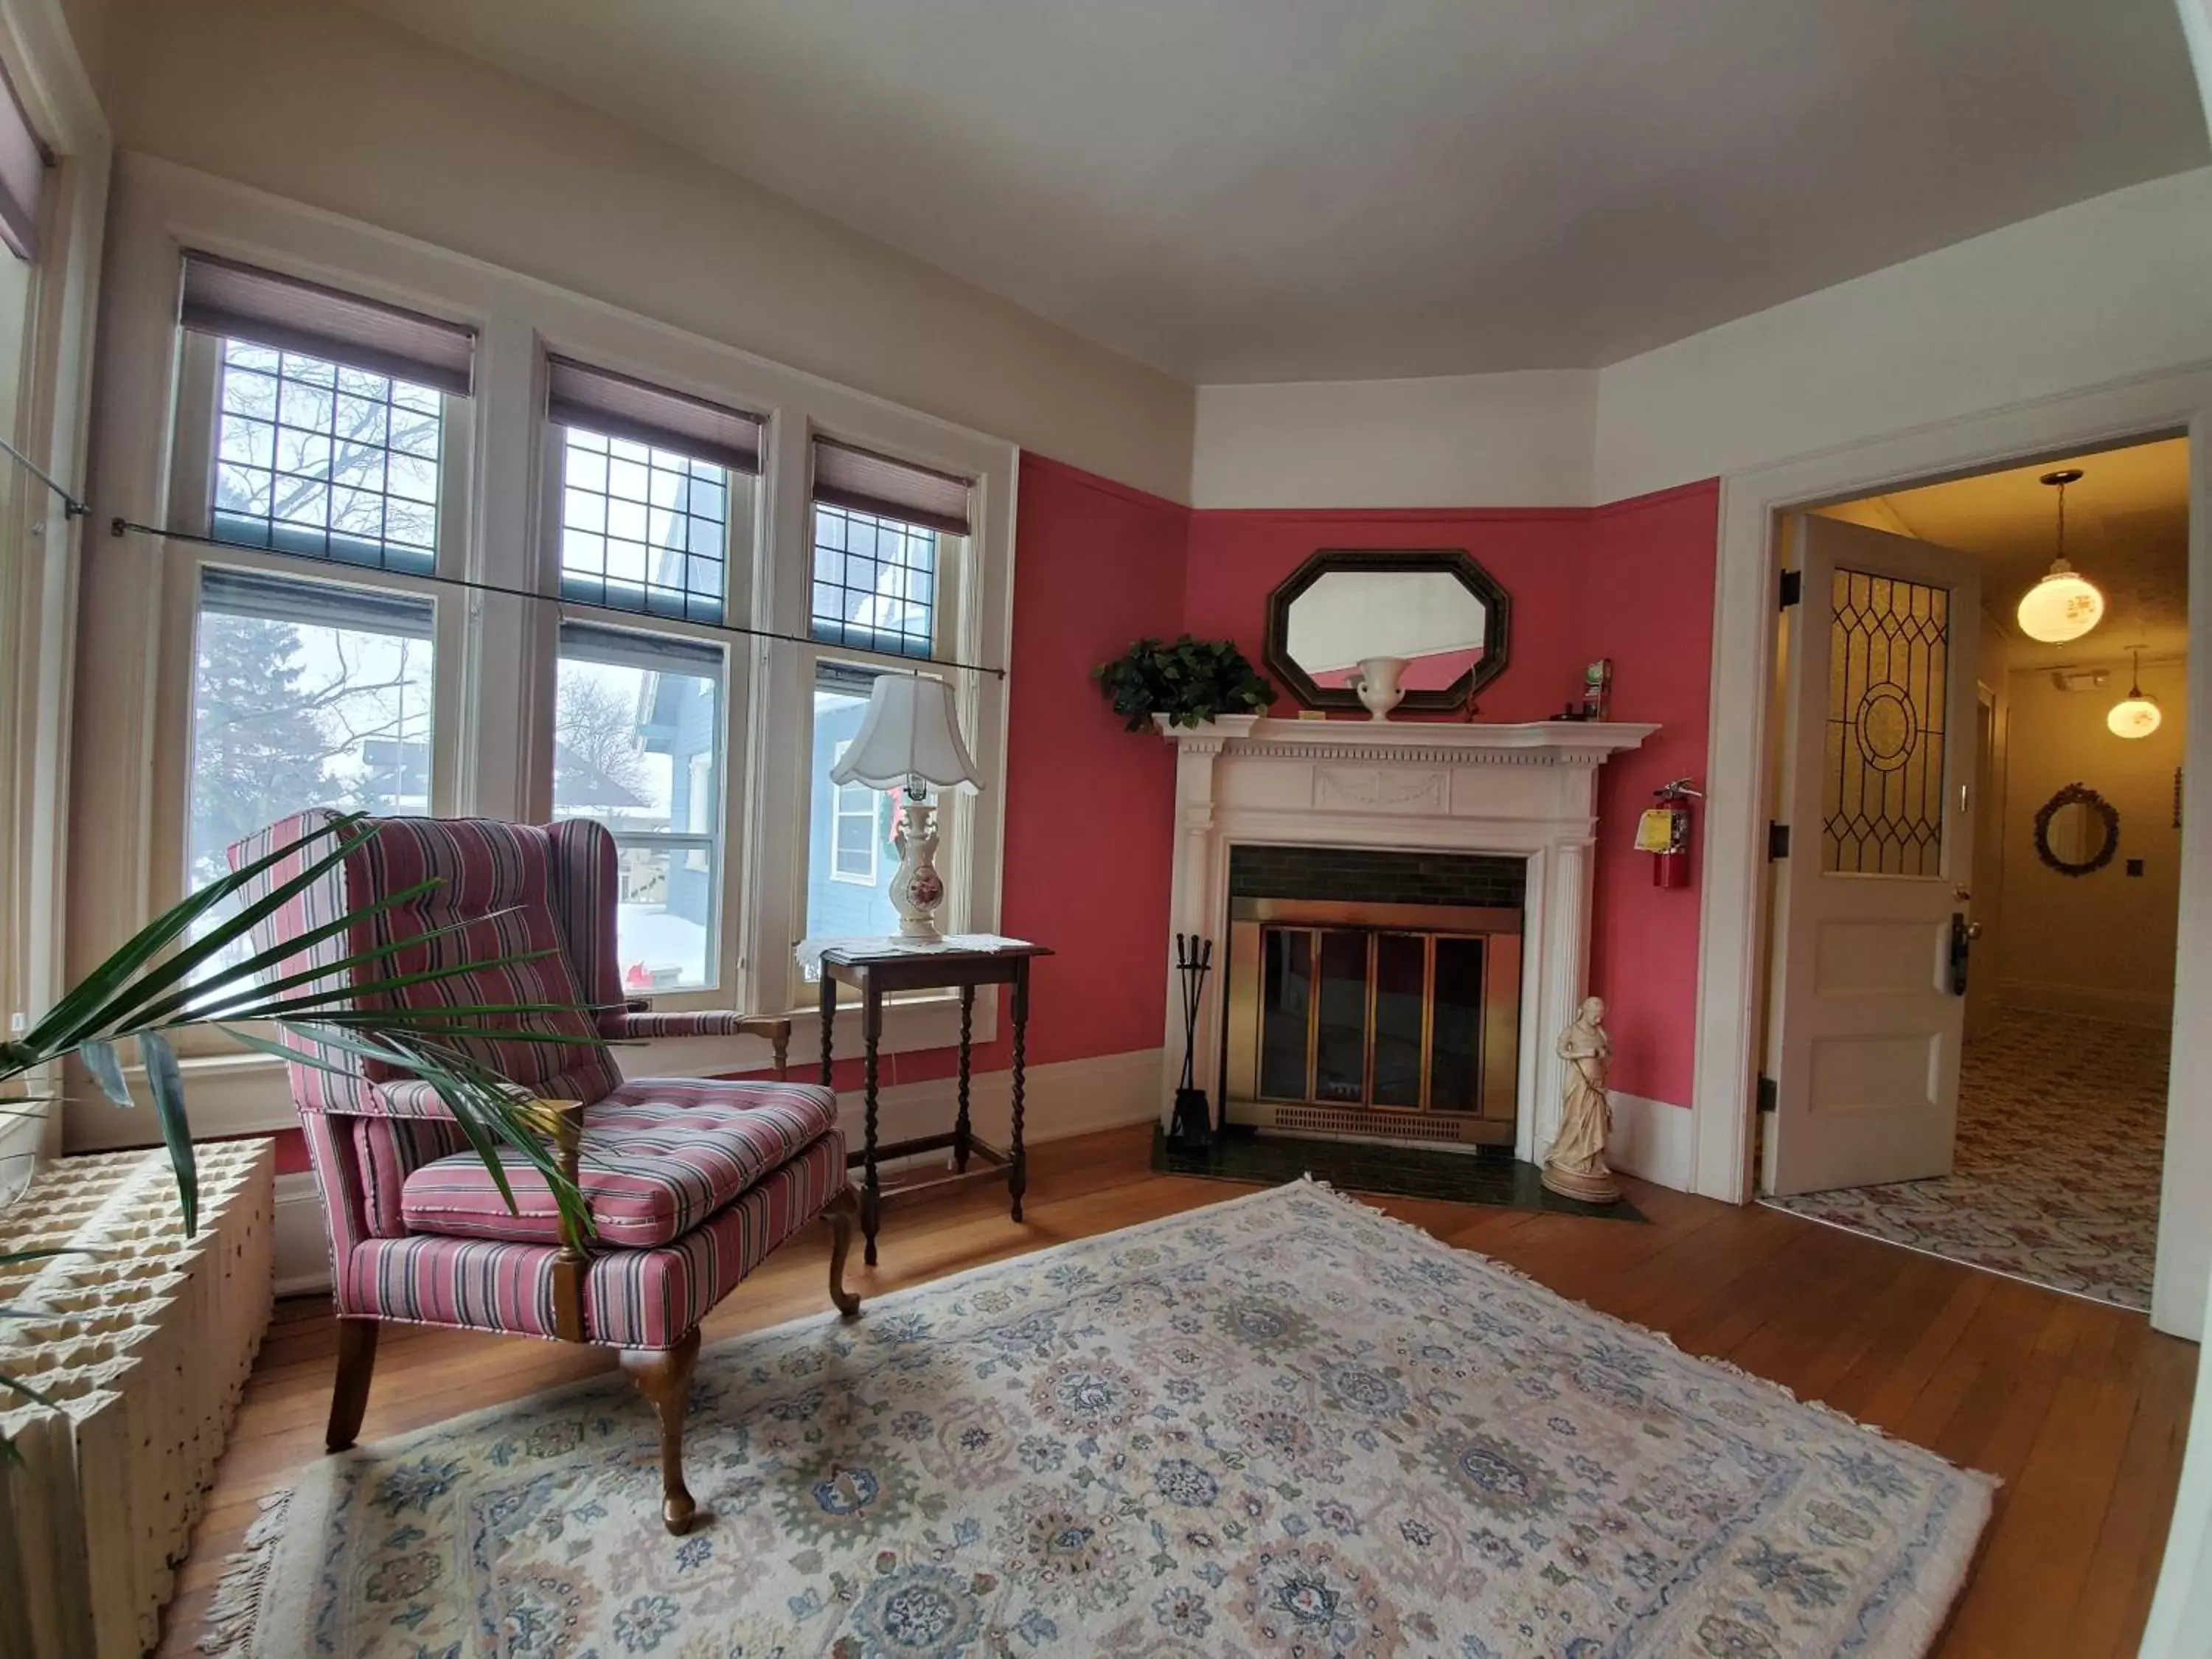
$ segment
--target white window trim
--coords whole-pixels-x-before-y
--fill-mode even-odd
[[[832,881],[873,889],[879,878],[879,848],[882,795],[864,785],[831,783],[831,823],[825,849],[830,861],[827,877]],[[846,821],[865,817],[868,825],[867,867],[865,872],[850,872],[840,866],[842,829]],[[860,790],[866,802],[865,810],[856,810],[848,804],[847,791]],[[850,746],[850,739],[835,744],[832,763],[842,759]]]
[[[106,392],[95,432],[94,522],[177,523],[172,422],[179,364],[174,307],[183,245],[474,324],[478,332],[475,393],[447,435],[465,448],[468,486],[446,498],[462,528],[441,547],[440,574],[551,595],[541,539],[547,488],[543,357],[549,351],[763,415],[769,428],[750,525],[785,558],[732,557],[730,619],[804,637],[811,608],[810,438],[817,432],[974,478],[973,521],[956,598],[939,586],[939,654],[1003,667],[1010,653],[1017,449],[1008,444],[517,274],[137,154],[117,163],[102,317]],[[190,651],[173,619],[196,590],[195,554],[105,533],[88,537],[78,648],[113,670],[79,684],[76,752],[102,757],[72,787],[67,952],[73,971],[88,965],[155,912],[153,880],[182,837],[181,799],[163,769],[179,771],[176,684]],[[821,654],[891,667],[902,659],[708,631],[728,647],[725,787],[726,970],[712,1005],[791,1015],[795,1053],[815,1053],[816,988],[801,978],[792,949],[804,928],[811,683]],[[552,689],[561,605],[439,589],[439,741],[452,747],[437,809],[542,822],[550,816]],[[1004,681],[984,673],[939,669],[950,678],[984,793],[945,802],[948,921],[963,931],[995,931],[1001,897],[1007,707]],[[277,1075],[226,1056],[220,1085],[191,1091],[195,1127],[205,1134],[274,1128],[293,1121]],[[714,1071],[763,1065],[765,1044],[721,1038],[667,1040],[617,1054],[630,1073]],[[957,998],[925,994],[887,1010],[882,1047],[893,1054],[949,1046],[957,1039]],[[266,558],[308,580],[357,577],[284,556],[201,550],[241,565]],[[976,1040],[996,1036],[997,1000],[975,1009]],[[859,1020],[838,1022],[838,1054],[858,1053]],[[116,1133],[88,1113],[77,1145]],[[629,613],[571,609],[609,625],[629,625]]]

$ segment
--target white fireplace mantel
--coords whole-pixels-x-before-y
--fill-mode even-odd
[[[1597,768],[1613,754],[1638,746],[1659,727],[1640,723],[1557,721],[1516,725],[1278,720],[1244,715],[1164,732],[1178,751],[1170,931],[1221,939],[1227,926],[1229,847],[1237,844],[1290,844],[1506,854],[1528,860],[1515,1152],[1533,1162],[1556,1134],[1562,1079],[1553,1042],[1583,996],[1587,978]],[[1200,1081],[1218,1107],[1222,975],[1216,973],[1205,986],[1195,1040]],[[1179,988],[1170,980],[1162,1121],[1170,1113],[1183,1045]]]

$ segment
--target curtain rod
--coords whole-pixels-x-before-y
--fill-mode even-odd
[[[3,452],[60,498],[64,505],[65,520],[86,515],[90,509],[86,502],[79,499],[28,457],[4,439],[0,439],[0,452]]]
[[[746,627],[725,622],[710,623],[662,617],[721,633],[850,652],[903,665],[925,665],[989,675],[1004,681],[1006,669],[934,657],[912,657],[866,647],[833,643],[803,635]],[[631,618],[655,615],[629,608],[443,574],[397,572],[406,579],[470,592],[504,596]],[[268,553],[284,558],[282,550],[267,549],[198,533],[161,529],[115,516],[110,525],[112,537],[136,534],[166,541],[177,541],[226,550]],[[331,560],[331,568],[342,572],[352,567]],[[85,511],[82,504],[70,502],[73,514]]]

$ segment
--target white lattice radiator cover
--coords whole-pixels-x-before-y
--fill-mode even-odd
[[[41,1659],[125,1659],[148,1652],[270,1316],[272,1299],[273,1152],[264,1139],[199,1147],[199,1232],[184,1237],[173,1173],[166,1153],[151,1151],[66,1159],[48,1167],[0,1217],[0,1254],[46,1248],[81,1252],[0,1270],[0,1304],[52,1310],[54,1317],[0,1320],[0,1368],[53,1401],[52,1408],[0,1393],[0,1426],[21,1456],[0,1470],[0,1651]]]

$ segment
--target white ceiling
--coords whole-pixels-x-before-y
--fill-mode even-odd
[[[2203,163],[2208,144],[2172,0],[370,0],[355,3],[629,120],[1091,338],[1194,384],[1594,367],[2089,195]]]
[[[2148,656],[2181,656],[2187,648],[2188,444],[2179,438],[2082,455],[1901,491],[1824,511],[1830,514],[1978,555],[1984,562],[1984,605],[2007,627],[2013,667],[2045,667],[2122,657],[2139,645]],[[2050,566],[2056,538],[2056,490],[2039,483],[2042,474],[2069,466],[2084,473],[2067,491],[2067,556],[2077,571],[2099,586],[2107,601],[2104,617],[2089,635],[2059,646],[2027,640],[2013,622],[2019,599]]]

